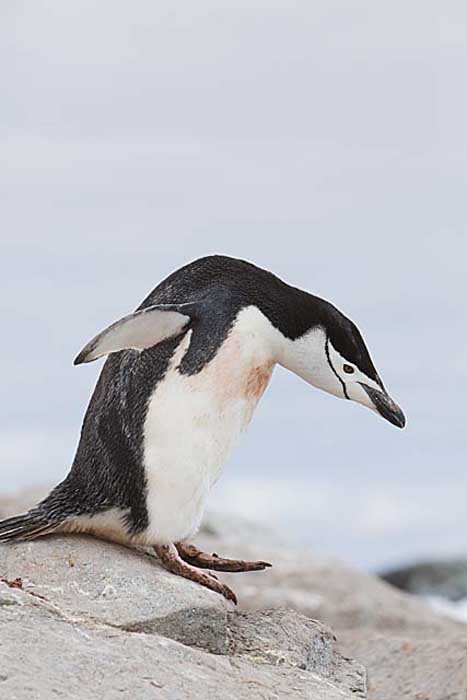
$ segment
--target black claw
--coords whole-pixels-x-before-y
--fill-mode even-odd
[[[238,601],[236,595],[231,590],[227,588],[226,592],[227,594],[225,597],[229,600],[235,604],[233,605],[238,605]]]

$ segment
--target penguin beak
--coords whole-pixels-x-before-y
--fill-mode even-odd
[[[385,419],[394,425],[400,428],[404,428],[406,424],[406,419],[401,409],[392,399],[383,388],[381,390],[377,390],[364,383],[359,382],[371,401],[376,411]]]

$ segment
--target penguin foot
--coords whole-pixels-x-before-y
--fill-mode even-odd
[[[238,572],[259,571],[272,566],[270,563],[262,561],[246,561],[223,558],[214,553],[210,555],[203,552],[193,545],[180,542],[175,544],[177,550],[180,557],[186,562],[192,566],[226,572]]]
[[[163,567],[174,574],[184,577],[220,594],[236,605],[237,601],[235,593],[227,586],[219,581],[212,575],[201,572],[191,566],[180,558],[175,545],[154,545],[154,549]]]

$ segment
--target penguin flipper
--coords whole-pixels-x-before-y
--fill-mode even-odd
[[[59,527],[59,523],[52,524],[38,514],[33,512],[29,512],[15,517],[0,521],[0,543],[12,541],[16,541],[33,539],[40,536],[51,533]]]
[[[176,305],[156,305],[139,310],[113,323],[92,339],[77,356],[74,361],[75,365],[93,361],[107,354],[127,349],[143,350],[175,336],[186,330],[193,316],[195,304],[188,303]]]

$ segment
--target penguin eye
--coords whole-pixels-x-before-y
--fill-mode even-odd
[[[348,374],[351,374],[355,372],[354,367],[350,366],[352,365],[344,364],[343,367],[344,372]]]

